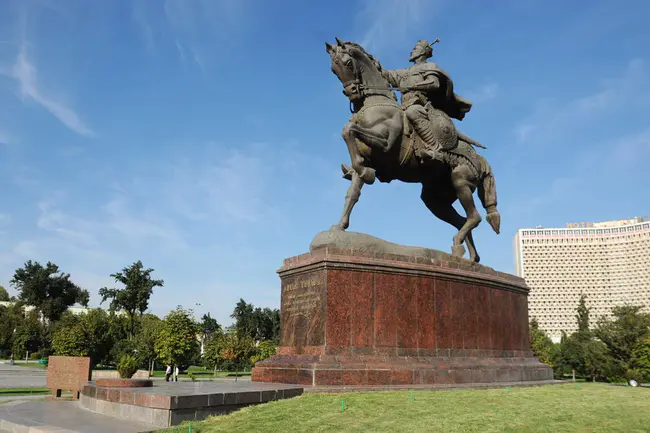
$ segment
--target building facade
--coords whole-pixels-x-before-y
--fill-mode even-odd
[[[564,228],[547,228],[521,229],[516,233],[514,241],[516,274],[524,279],[530,288],[529,303],[529,317],[537,320],[541,329],[545,330],[554,341],[559,341],[563,330],[569,334],[577,330],[576,311],[580,295],[584,293],[587,297],[586,302],[590,310],[592,325],[602,316],[611,317],[611,307],[627,304],[643,305],[650,310],[650,223],[647,217],[633,219],[595,223],[570,223]]]

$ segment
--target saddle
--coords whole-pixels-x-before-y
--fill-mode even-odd
[[[439,146],[439,150],[445,157],[445,162],[450,163],[448,156],[451,155],[456,157],[460,157],[469,163],[471,167],[475,170],[477,174],[483,173],[485,169],[482,159],[476,152],[472,145],[461,139],[456,138],[455,145],[449,143]],[[419,136],[409,121],[404,110],[403,115],[403,136],[410,141],[410,151],[407,151],[402,159],[402,163],[405,163],[414,153],[417,158],[426,150],[426,144]],[[438,122],[433,118],[430,111],[429,116],[430,121],[435,122],[432,126],[436,127]]]

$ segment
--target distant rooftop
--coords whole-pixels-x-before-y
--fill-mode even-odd
[[[566,226],[568,228],[576,228],[583,227],[594,228],[613,227],[617,227],[634,224],[645,222],[649,220],[647,215],[642,217],[636,217],[629,219],[599,222],[589,222],[567,223]]]

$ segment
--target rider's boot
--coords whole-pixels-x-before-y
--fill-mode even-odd
[[[414,128],[422,140],[425,144],[424,152],[421,155],[421,160],[423,163],[431,160],[440,159],[440,155],[437,149],[437,143],[435,139],[433,128],[429,119],[415,119],[412,123]]]

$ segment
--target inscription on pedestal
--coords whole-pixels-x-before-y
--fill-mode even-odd
[[[281,315],[282,329],[281,339],[282,345],[298,348],[309,346],[318,346],[324,344],[324,306],[323,302],[324,294],[324,280],[322,272],[316,272],[290,277],[283,279],[282,290]]]
[[[315,278],[311,278],[306,280],[299,280],[287,284],[284,289],[284,311],[289,318],[301,315],[311,315],[314,309],[320,306],[321,302],[321,291],[320,282]]]

